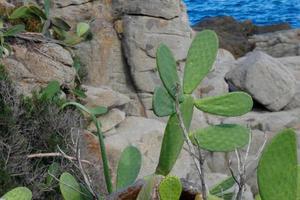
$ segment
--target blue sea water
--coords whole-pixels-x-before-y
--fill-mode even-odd
[[[184,0],[188,8],[188,12],[191,24],[195,24],[196,22],[200,20],[204,17],[228,15],[233,17],[239,20],[245,20],[249,19],[253,21],[256,25],[267,25],[276,24],[284,22],[289,22],[295,29],[296,27],[300,28],[300,0]]]

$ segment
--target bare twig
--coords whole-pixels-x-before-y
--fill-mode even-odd
[[[80,138],[79,132],[78,131],[76,142],[76,156],[78,163],[80,171],[84,178],[84,181],[88,189],[94,197],[97,197],[96,192],[93,190],[90,177],[89,176],[85,170],[82,164],[80,156],[81,154],[79,146],[79,142]]]
[[[52,157],[63,157],[70,160],[78,160],[74,157],[68,156],[61,153],[57,153],[59,152],[55,153],[40,153],[27,155],[27,158],[30,159],[37,158]],[[93,165],[92,163],[86,160],[81,160],[81,162],[88,164]]]
[[[238,178],[235,176],[231,166],[231,161],[229,161],[229,168],[232,176],[237,184],[237,191],[235,196],[234,199],[239,200],[241,200],[244,192],[247,178],[247,171],[250,165],[257,160],[258,160],[267,142],[267,137],[265,132],[264,135],[264,141],[262,145],[259,149],[254,159],[249,159],[250,150],[252,142],[252,133],[250,133],[249,141],[245,154],[244,159],[242,159],[241,153],[240,151],[236,149],[235,152],[237,160],[238,174]]]
[[[176,86],[176,97],[175,104],[176,114],[178,118],[180,127],[182,129],[184,138],[186,143],[188,147],[188,151],[192,158],[195,165],[201,181],[202,191],[202,196],[203,200],[207,200],[207,193],[205,181],[204,177],[203,166],[204,160],[202,157],[201,151],[199,148],[199,160],[193,155],[196,155],[196,152],[192,143],[190,139],[189,138],[187,129],[185,126],[181,111],[180,110],[179,96],[180,92],[180,86],[178,83]]]
[[[76,188],[66,183],[59,180],[59,179],[49,172],[48,173],[52,178],[53,176],[53,180],[54,179],[60,183],[78,192],[83,195],[88,197],[89,196]]]

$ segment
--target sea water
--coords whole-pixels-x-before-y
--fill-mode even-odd
[[[286,22],[290,23],[294,28],[300,28],[300,0],[184,0],[187,6],[188,10],[189,17],[192,25],[193,24],[205,17],[216,16],[221,16],[225,15],[232,16],[239,20],[252,20],[255,24],[260,25],[268,25],[281,23]]]

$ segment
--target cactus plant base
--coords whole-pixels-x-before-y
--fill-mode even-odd
[[[105,198],[108,200],[117,200],[115,199],[122,200],[135,200],[145,183],[145,181],[140,179],[140,180],[137,181],[132,185],[122,190],[111,194],[107,197]],[[196,190],[196,186],[189,182],[185,180],[181,180],[183,188],[181,195],[180,200],[195,200],[196,195],[200,193],[200,192],[197,188]],[[158,200],[157,197],[153,197],[153,200]]]

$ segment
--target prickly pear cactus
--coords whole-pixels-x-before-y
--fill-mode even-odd
[[[196,141],[198,141],[200,147],[209,151],[218,152],[228,152],[233,151],[238,148],[240,148],[248,144],[250,130],[247,128],[239,125],[231,124],[222,124],[220,125],[215,125],[207,127],[208,128],[201,129],[193,133],[192,134]]]
[[[223,195],[221,194],[225,192],[234,186],[235,185],[235,181],[233,177],[232,176],[228,178],[227,178],[213,187],[214,188],[211,188],[209,192],[210,192],[210,194],[220,197]]]
[[[189,50],[185,68],[184,72],[183,89],[185,94],[191,94],[195,88],[199,85],[203,78],[209,73],[212,68],[216,58],[218,49],[218,38],[215,32],[208,30],[204,30],[197,35],[193,41]]]
[[[174,114],[170,116],[170,117],[166,127],[162,143],[159,161],[156,171],[156,174],[164,175],[164,176],[168,175],[171,170],[173,167],[181,151],[184,142],[184,138],[183,133],[180,127],[178,117]],[[189,128],[190,126],[191,121],[193,113],[193,98],[190,96],[186,96],[183,103],[181,105],[181,111],[183,115],[183,119],[186,127]]]
[[[259,162],[257,173],[260,196],[262,200],[293,200],[297,198],[297,157],[296,134],[292,129],[286,129],[273,138],[267,146],[264,151]]]
[[[154,92],[152,104],[153,110],[156,116],[161,117],[168,116],[174,113],[175,111],[175,102],[173,98],[172,98],[164,87],[157,87]]]
[[[130,185],[130,184],[134,183],[139,173],[141,167],[142,157],[140,152],[136,147],[132,146],[128,146],[122,153],[121,157],[118,164],[117,175],[117,190],[125,187]]]
[[[28,188],[24,187],[18,187],[8,192],[2,197],[0,199],[3,200],[31,200],[32,198],[32,193]]]
[[[60,180],[59,187],[60,185],[60,190],[64,199],[65,200],[81,200],[81,189],[79,184],[74,177],[70,174],[66,172],[65,172],[60,176]]]
[[[180,85],[179,77],[177,71],[177,65],[174,57],[172,53],[168,47],[167,46],[162,44],[157,50],[156,58],[157,62],[157,66],[160,77],[165,87],[171,96],[175,99],[177,85]],[[180,92],[179,97],[179,99],[182,99],[182,92]]]
[[[179,178],[175,176],[166,176],[161,182],[159,186],[159,191],[160,199],[163,200],[179,200],[182,190],[182,186],[181,182]]]
[[[251,96],[246,93],[242,92],[233,92],[221,96],[215,97],[209,97],[197,100],[195,100],[195,106],[199,109],[205,112],[221,116],[239,116],[247,113],[252,110],[253,105],[253,101],[251,97]]]

